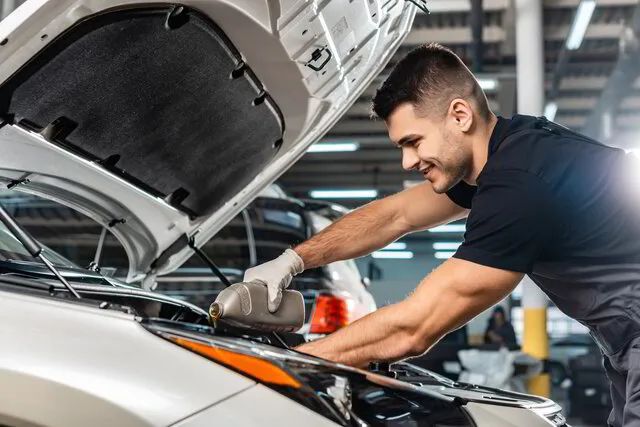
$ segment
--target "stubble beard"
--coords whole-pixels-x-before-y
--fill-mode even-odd
[[[462,145],[459,141],[455,141],[451,136],[445,134],[446,147],[449,147],[442,157],[443,161],[440,170],[443,179],[439,180],[438,183],[432,183],[433,190],[438,194],[443,194],[447,192],[460,182],[466,175],[471,163],[471,161],[465,153]]]

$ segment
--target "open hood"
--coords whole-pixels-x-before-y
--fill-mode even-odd
[[[182,4],[128,0],[28,0],[0,24],[0,183],[12,188],[52,199],[82,212],[107,227],[121,242],[129,257],[129,282],[172,272],[192,255],[189,241],[200,247],[304,154],[307,148],[324,135],[384,68],[410,29],[417,8],[412,2],[401,0],[312,1],[274,0],[186,0]]]

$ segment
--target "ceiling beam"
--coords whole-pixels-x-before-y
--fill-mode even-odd
[[[401,151],[393,146],[389,143],[388,148],[373,148],[360,150],[356,152],[346,153],[321,153],[323,155],[306,153],[300,161],[304,161],[305,164],[312,163],[326,164],[346,162],[396,162],[396,164],[400,165],[401,159]]]
[[[581,0],[544,0],[543,4],[545,8],[574,8],[578,6]],[[598,0],[597,5],[598,7],[625,6],[636,5],[638,0]]]
[[[421,178],[415,174],[386,172],[384,174],[380,173],[376,174],[372,173],[336,174],[310,174],[294,176],[288,175],[285,179],[283,176],[282,181],[286,183],[294,183],[298,186],[305,186],[311,188],[377,188],[377,185],[402,185],[405,180],[416,180]]]
[[[363,162],[351,165],[338,161],[330,163],[308,163],[301,161],[289,169],[283,176],[289,179],[296,179],[313,174],[322,175],[333,174],[350,175],[370,175],[377,171],[379,173],[389,173],[396,174],[398,173],[415,175],[412,179],[421,179],[420,173],[414,172],[405,172],[402,168],[400,156],[393,161],[369,162]]]
[[[608,139],[612,135],[604,135],[602,131],[602,121],[605,114],[610,113],[615,114],[615,110],[620,105],[620,101],[629,91],[638,80],[638,75],[640,71],[640,39],[638,36],[640,33],[640,2],[636,7],[632,18],[629,23],[629,27],[624,32],[624,37],[621,41],[621,50],[619,58],[601,93],[600,97],[596,105],[592,110],[586,122],[584,132],[588,135],[597,139],[603,137]]]
[[[328,133],[347,134],[374,134],[381,135],[379,134],[387,135],[387,130],[383,122],[370,120],[351,120],[344,118],[339,121],[336,124]]]
[[[444,45],[457,44],[470,44],[472,40],[471,30],[467,27],[446,27],[442,28],[418,28],[411,31],[405,39],[403,45],[408,46],[413,46],[435,41]],[[623,29],[623,24],[619,23],[594,23],[589,25],[584,38],[585,40],[592,39],[615,39],[619,38]],[[493,25],[491,26],[485,26],[483,32],[483,39],[484,43],[498,43],[506,41],[506,32],[503,27]],[[545,41],[561,41],[565,40],[570,30],[570,25],[563,25],[561,26],[549,26],[545,27],[544,32]]]
[[[426,3],[428,8],[431,13],[467,12],[471,11],[471,4],[470,0],[431,0]],[[483,5],[483,11],[490,11],[503,10],[507,8],[509,4],[509,0],[484,0]],[[425,12],[419,11],[419,15]]]
[[[429,11],[432,13],[467,12],[471,10],[470,0],[432,0],[427,3]],[[574,8],[579,4],[580,0],[545,0],[543,4],[545,8]],[[510,0],[484,0],[483,9],[487,11],[505,10],[509,6]],[[618,6],[635,5],[638,0],[598,0],[598,6]],[[421,14],[425,12],[420,11],[417,13]]]

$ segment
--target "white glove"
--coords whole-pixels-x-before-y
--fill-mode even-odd
[[[246,270],[244,277],[244,282],[255,280],[263,282],[268,287],[268,308],[271,313],[275,312],[278,308],[281,302],[282,296],[282,291],[288,287],[294,276],[304,271],[304,263],[301,257],[292,249],[287,249],[284,253],[277,258],[268,262],[261,264]]]

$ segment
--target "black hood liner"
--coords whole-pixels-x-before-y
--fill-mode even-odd
[[[248,184],[253,177],[272,160],[283,142],[284,122],[280,111],[255,75],[220,29],[207,17],[192,9],[180,6],[115,10],[83,20],[55,40],[0,88],[0,113],[6,119],[23,123],[40,130],[52,140],[85,157],[96,161],[137,185],[193,215],[204,215],[212,212]]]

